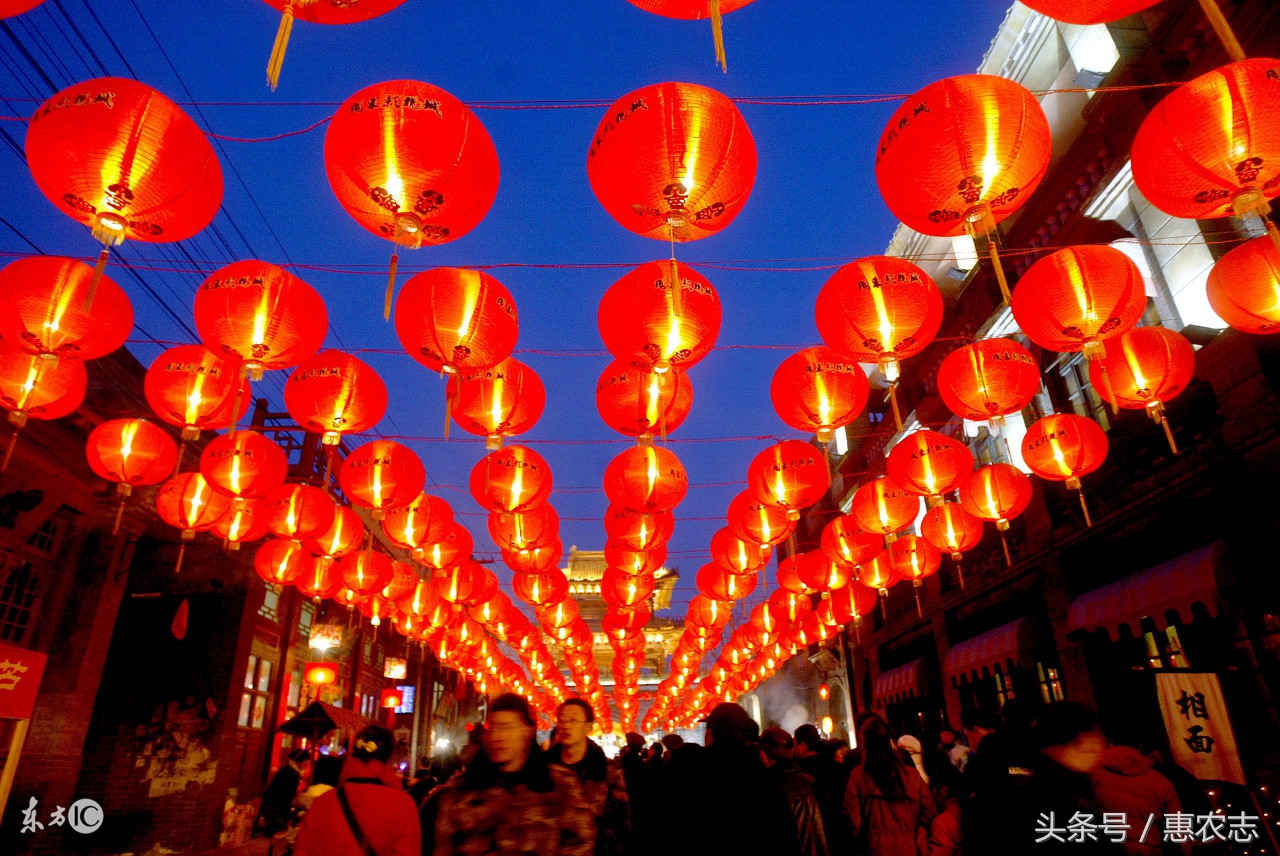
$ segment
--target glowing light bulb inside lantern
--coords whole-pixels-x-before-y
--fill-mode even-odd
[[[762,507],[759,511],[760,523],[760,529],[765,541],[768,542],[772,540],[772,531],[769,524],[767,511]],[[761,545],[763,550],[763,545]]]
[[[194,493],[187,502],[188,506],[187,521],[190,526],[200,519],[201,510],[206,503],[204,491],[206,483],[201,479],[196,481],[196,489]],[[183,532],[184,538],[186,535],[186,531],[193,531],[189,529]]]
[[[259,305],[254,315],[251,353],[265,352],[265,340],[267,333],[267,327],[271,309],[271,290],[265,287],[261,290]],[[261,380],[264,368],[260,362],[253,360],[247,360],[244,365],[253,380]]]
[[[646,420],[649,425],[655,424],[659,421],[660,390],[659,375],[655,372],[652,377],[648,389],[648,394],[649,398],[646,410]]]
[[[825,387],[825,381],[820,373],[816,378],[816,389],[819,399],[818,406],[819,426],[825,428],[830,425],[831,415],[831,405]]]
[[[383,516],[383,510],[381,507],[383,503],[383,489],[381,477],[382,471],[382,465],[379,463],[374,465],[373,472],[373,477],[371,489],[373,500],[374,509],[371,515],[372,519],[381,519]]]

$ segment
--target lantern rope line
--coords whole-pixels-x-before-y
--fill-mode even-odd
[[[1221,10],[1216,0],[1199,0],[1199,4],[1210,25],[1222,43],[1228,55],[1233,62],[1238,62],[1246,59],[1246,54]]]

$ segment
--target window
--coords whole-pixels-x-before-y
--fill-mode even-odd
[[[1046,704],[1064,701],[1064,694],[1058,669],[1046,666],[1042,663],[1037,662],[1036,667],[1042,700]]]
[[[0,640],[21,642],[30,624],[38,580],[31,562],[12,564],[6,569],[0,566]]]
[[[27,544],[40,552],[51,555],[55,552],[62,526],[60,522],[50,517],[27,540]]]
[[[264,600],[263,604],[258,611],[259,615],[271,621],[276,622],[280,621],[279,612],[279,602],[281,587],[269,584],[266,584],[264,591]]]
[[[260,729],[264,728],[269,698],[270,683],[273,665],[271,661],[253,655],[249,655],[243,686],[246,691],[242,694],[237,724],[241,727]]]
[[[309,640],[315,613],[315,605],[310,602],[304,602],[299,610],[298,627],[298,632],[301,637]]]

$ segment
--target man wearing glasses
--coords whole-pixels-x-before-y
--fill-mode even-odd
[[[568,768],[576,774],[586,802],[594,816],[597,829],[595,853],[599,856],[618,856],[629,851],[630,828],[628,799],[621,765],[608,760],[602,748],[588,737],[594,723],[594,711],[587,702],[577,697],[564,701],[557,710],[556,743],[548,752],[550,761]]]

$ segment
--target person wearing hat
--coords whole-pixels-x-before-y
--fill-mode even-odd
[[[829,852],[824,824],[813,778],[798,767],[794,761],[795,741],[785,730],[771,726],[762,733],[759,742],[761,757],[767,771],[767,778],[774,791],[788,809],[793,845],[791,852],[804,856],[826,856]]]
[[[591,856],[595,847],[596,821],[585,801],[576,775],[563,765],[550,763],[536,741],[536,721],[532,708],[523,697],[509,692],[491,701],[482,737],[483,749],[463,775],[444,784],[438,796],[438,812],[434,832],[434,856],[485,854],[528,854],[532,856]]]
[[[397,775],[390,762],[395,746],[395,737],[383,726],[370,725],[357,734],[349,754],[342,766],[338,787],[316,797],[299,828],[292,856],[421,856],[421,833],[415,803],[402,789]]]

